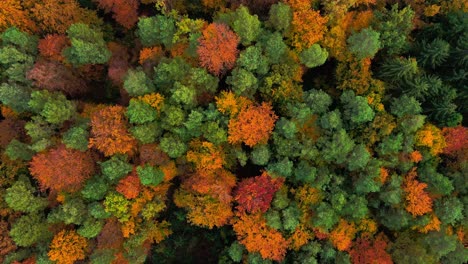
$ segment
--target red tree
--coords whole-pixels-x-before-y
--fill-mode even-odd
[[[215,75],[219,75],[234,67],[237,56],[239,52],[237,48],[240,38],[224,24],[212,23],[202,31],[202,36],[199,40],[199,44],[197,51],[201,66],[207,68],[208,71]]]
[[[236,191],[235,192],[235,199],[239,205],[238,204],[237,209],[242,212],[246,211],[250,213],[259,212],[257,211],[266,212],[269,208],[271,202],[275,194],[283,184],[284,180],[283,178],[279,178],[273,179],[265,172],[263,172],[262,175],[251,178],[244,179],[239,183]]]
[[[393,263],[390,255],[386,252],[387,244],[382,234],[379,234],[374,241],[366,237],[357,239],[357,240],[351,249],[349,253],[353,264],[372,264],[376,263],[383,264],[389,264]]]
[[[50,91],[60,91],[67,95],[71,96],[75,96],[87,93],[89,91],[89,87],[85,81],[74,74],[71,69],[60,63],[55,61],[40,60],[35,63],[33,68],[27,73],[27,78],[33,81],[34,85],[41,88],[46,89]]]
[[[108,76],[114,85],[118,86],[122,86],[123,82],[123,78],[127,72],[129,68],[129,62],[128,64],[129,57],[128,52],[126,47],[114,42],[110,42],[108,45],[109,49],[112,53],[112,57],[110,58],[108,70]]]
[[[52,34],[50,34],[45,36],[45,38],[39,40],[38,47],[41,56],[45,57],[51,60],[53,60],[62,61],[64,58],[61,53],[63,49],[69,45],[69,39],[64,35]]]
[[[105,12],[112,12],[115,20],[121,25],[128,29],[132,28],[138,20],[138,11],[139,1],[135,0],[96,0],[99,4],[99,8],[104,9]]]
[[[460,126],[456,126],[458,127],[449,127],[443,128],[442,133],[445,139],[446,145],[444,149],[443,148],[443,153],[451,155],[455,154],[455,153],[464,148],[468,148],[468,130],[466,127]]]
[[[91,156],[86,152],[82,152],[77,150],[67,149],[63,144],[57,147],[48,151],[37,154],[32,159],[30,163],[30,171],[32,176],[39,181],[41,188],[45,189],[49,188],[56,191],[75,191],[80,188],[85,180],[92,176],[94,169],[94,162]]]

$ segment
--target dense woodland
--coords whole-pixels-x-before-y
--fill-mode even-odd
[[[0,262],[20,264],[72,263],[118,264],[153,263],[276,263],[429,264],[433,263],[456,264],[468,263],[468,194],[468,134],[467,123],[468,99],[468,1],[462,0],[0,0]]]

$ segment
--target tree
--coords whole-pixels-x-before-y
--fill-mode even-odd
[[[61,92],[69,96],[78,96],[89,92],[90,88],[87,83],[68,67],[56,61],[38,60],[30,71],[28,71],[26,77],[33,82],[34,85],[38,87],[43,88],[51,92]]]
[[[20,113],[29,110],[28,101],[29,103],[31,89],[29,88],[14,84],[2,83],[0,86],[0,100],[4,105],[9,106],[13,110]]]
[[[337,226],[331,231],[329,239],[336,248],[341,251],[349,250],[352,244],[352,241],[357,232],[356,228],[353,222],[349,223],[345,220],[341,219]]]
[[[314,44],[308,48],[304,50],[300,53],[300,57],[301,63],[303,63],[306,67],[311,68],[312,68],[323,65],[327,59],[328,57],[328,53],[325,48],[321,48],[319,44]]]
[[[456,155],[456,153],[460,152],[468,146],[468,130],[466,127],[462,126],[458,126],[456,127],[446,127],[442,129],[442,133],[444,137],[446,144],[446,145],[443,150],[444,155],[445,154],[452,155]]]
[[[259,19],[257,15],[251,15],[248,8],[244,6],[241,6],[234,11],[234,12],[222,14],[220,16],[220,20],[225,23],[229,25],[240,38],[240,41],[242,45],[246,46],[250,45],[252,41],[255,41],[260,33],[261,29],[261,24]]]
[[[2,256],[6,256],[9,252],[14,252],[17,248],[9,234],[9,223],[6,221],[0,221],[0,257],[0,261],[4,261],[4,257]]]
[[[59,145],[59,146],[42,153],[36,154],[32,159],[30,163],[30,171],[32,176],[37,180],[38,180],[42,189],[51,189],[57,191],[75,191],[80,188],[81,188],[85,180],[92,176],[94,169],[94,162],[88,153],[83,152],[76,150],[67,149],[64,145]]]
[[[130,96],[143,96],[143,95],[151,93],[155,91],[155,88],[151,80],[151,79],[146,76],[145,72],[140,69],[135,70],[131,69],[127,72],[127,73],[124,78],[124,86],[123,84],[124,89],[128,92]]]
[[[88,149],[88,144],[89,133],[86,127],[81,126],[78,126],[70,128],[67,132],[63,133],[62,142],[70,149],[75,149],[84,152]]]
[[[133,199],[137,197],[142,189],[140,184],[140,180],[138,176],[131,174],[133,175],[129,175],[126,177],[121,179],[118,184],[116,188],[117,191],[125,196],[125,198],[129,199]]]
[[[424,190],[427,186],[427,184],[419,182],[415,178],[417,174],[414,168],[406,177],[402,187],[406,195],[405,199],[406,201],[406,210],[414,216],[420,216],[432,211],[432,207],[433,203],[432,199],[430,197]]]
[[[48,255],[51,260],[61,264],[72,264],[76,261],[85,259],[86,255],[85,254],[87,246],[87,240],[79,235],[73,230],[68,231],[63,230],[55,235],[51,243],[50,248]]]
[[[34,245],[35,243],[45,241],[48,237],[50,233],[47,229],[47,225],[44,222],[43,216],[40,214],[27,214],[29,215],[24,215],[19,218],[13,223],[9,234],[17,246],[28,247]]]
[[[99,163],[101,167],[101,170],[102,174],[112,181],[115,181],[125,176],[132,171],[133,167],[131,164],[127,163],[127,157],[124,155],[113,155],[109,160],[102,162]]]
[[[252,97],[255,93],[257,89],[258,85],[258,80],[253,73],[249,71],[242,68],[236,68],[232,71],[231,76],[227,77],[226,83],[232,86],[232,89],[236,95],[244,95],[248,97]]]
[[[142,44],[147,47],[162,44],[167,47],[171,47],[173,43],[173,38],[176,31],[176,27],[175,22],[172,18],[160,15],[150,17],[140,17],[138,23],[138,27],[137,34],[140,38]]]
[[[7,0],[0,3],[0,32],[2,32],[8,28],[14,26],[19,28],[23,31],[30,32],[37,32],[37,26],[34,22],[29,16],[29,12],[23,8],[20,0]]]
[[[67,37],[65,35],[53,34],[49,34],[44,37],[45,38],[40,39],[38,44],[38,48],[40,55],[51,60],[58,61],[62,61],[65,59],[64,58],[61,53],[63,49],[69,45],[69,41]]]
[[[413,97],[412,97],[405,94],[401,96],[401,97],[393,99],[390,108],[391,113],[396,116],[398,117],[402,117],[408,115],[416,115],[421,113],[422,109],[420,103]]]
[[[35,1],[31,3],[29,9],[31,13],[31,16],[39,27],[43,32],[64,34],[71,25],[77,23],[81,23],[91,25],[99,25],[102,23],[94,11],[80,7],[80,3],[75,0],[69,0],[65,1],[61,0],[44,0],[40,1]]]
[[[218,76],[233,68],[238,54],[237,46],[239,42],[239,37],[226,26],[223,24],[212,23],[202,31],[202,36],[199,40],[199,45],[197,49],[201,66],[207,69],[211,73]]]
[[[99,7],[105,10],[105,12],[112,12],[114,17],[117,22],[127,29],[131,28],[135,25],[138,20],[138,10],[139,2],[136,0],[124,1],[126,0],[99,0]]]
[[[235,195],[235,199],[238,203],[237,210],[241,212],[255,213],[260,211],[261,212],[266,212],[270,206],[270,204],[276,191],[280,188],[284,181],[284,178],[279,178],[273,179],[265,172],[263,172],[262,175],[251,178],[245,179],[239,183],[234,195]]]
[[[156,186],[162,182],[163,182],[164,178],[164,172],[159,168],[152,166],[147,165],[143,166],[137,166],[136,171],[141,183],[142,184],[146,186]]]
[[[187,150],[187,145],[181,139],[176,136],[169,134],[165,134],[162,138],[160,142],[161,151],[162,149],[169,157],[173,158],[177,158],[183,155]]]
[[[154,121],[158,116],[159,115],[156,109],[141,100],[138,100],[134,98],[132,98],[127,109],[126,115],[129,119],[130,122],[136,124],[142,124]]]
[[[274,28],[276,31],[285,32],[289,29],[293,16],[293,14],[290,6],[284,3],[280,2],[279,3],[272,5],[269,11],[269,16],[268,25]]]
[[[28,145],[19,141],[15,139],[13,139],[7,146],[5,150],[5,153],[10,159],[15,160],[19,159],[22,160],[29,161],[33,157],[34,153],[29,147]]]
[[[264,102],[259,106],[253,106],[253,105],[241,110],[237,116],[229,121],[229,134],[228,141],[233,144],[244,142],[247,146],[252,147],[258,144],[262,144],[266,143],[274,127],[275,122],[278,117],[274,113],[270,104]]]
[[[284,259],[288,244],[287,240],[282,235],[280,232],[268,226],[264,218],[261,213],[251,214],[240,213],[237,218],[233,223],[233,228],[239,242],[246,247],[247,251],[252,253],[258,251],[263,259],[271,259],[279,262]]]
[[[353,264],[367,264],[378,263],[389,264],[393,263],[391,256],[386,252],[388,246],[388,242],[386,241],[385,237],[381,232],[374,240],[368,237],[364,237],[358,238],[351,248],[350,253],[351,259]]]
[[[34,196],[35,189],[32,186],[28,178],[22,177],[11,186],[10,188],[6,189],[6,193],[4,197],[5,201],[9,207],[17,211],[20,211],[28,213],[36,213],[42,210],[47,206],[48,202],[43,198]]]
[[[348,90],[343,92],[344,93],[340,96],[340,100],[344,106],[344,112],[343,114],[344,118],[350,121],[352,125],[359,125],[373,120],[375,114],[371,107],[370,107],[366,98],[359,96],[355,96],[353,91]]]
[[[137,141],[131,136],[127,130],[127,123],[124,117],[125,109],[120,106],[109,106],[93,113],[91,117],[91,136],[89,144],[89,147],[95,147],[107,156],[111,156],[115,154],[129,154],[133,152]]]
[[[72,119],[76,112],[75,106],[72,101],[67,100],[63,94],[59,93],[49,93],[46,89],[41,91],[35,91],[31,93],[31,98],[28,104],[29,104],[32,111],[37,113],[41,115],[47,122],[55,125],[59,125],[68,120]]]
[[[347,40],[349,49],[351,53],[355,54],[358,59],[373,58],[380,48],[380,40],[379,42],[380,33],[372,29],[368,28],[362,30],[358,33],[353,33]]]
[[[107,47],[103,37],[103,32],[96,30],[85,24],[77,23],[70,26],[70,27],[67,31],[67,35],[71,42],[71,47],[64,49],[62,53],[69,62],[75,66],[81,66],[85,64],[103,64],[109,61],[111,54]]]

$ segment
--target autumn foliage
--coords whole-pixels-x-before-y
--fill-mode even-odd
[[[94,169],[94,162],[91,156],[87,152],[83,152],[66,148],[64,145],[60,145],[60,146],[38,154],[33,157],[30,163],[30,172],[33,177],[38,180],[42,189],[49,189],[57,191],[76,191],[81,187],[85,180],[92,176]]]
[[[239,51],[238,52],[237,46],[240,40],[238,36],[224,24],[212,23],[203,30],[202,36],[199,40],[199,45],[197,49],[201,66],[207,69],[211,73],[215,75],[220,75],[233,68]]]
[[[233,224],[233,229],[237,236],[240,243],[244,245],[249,252],[259,252],[262,257],[266,259],[271,259],[277,261],[282,261],[285,255],[288,245],[287,241],[280,232],[268,226],[261,213],[251,214],[240,213],[240,214]]]
[[[351,248],[350,253],[351,259],[353,264],[372,264],[376,263],[383,264],[392,264],[393,262],[391,257],[386,251],[388,244],[386,240],[384,235],[382,233],[377,236],[375,240],[365,237],[358,238]]]
[[[127,122],[124,117],[125,109],[120,106],[109,106],[94,113],[91,117],[91,136],[89,146],[94,147],[103,152],[107,157],[116,154],[128,154],[133,152],[137,140],[131,137],[126,127]]]
[[[416,178],[417,174],[415,168],[405,177],[405,181],[402,187],[406,195],[405,197],[406,203],[406,210],[414,216],[423,215],[432,211],[432,206],[433,202],[432,199],[424,189],[427,187],[427,184],[419,182]]]
[[[265,144],[267,141],[274,127],[275,122],[278,118],[273,111],[271,105],[268,103],[263,102],[260,106],[250,106],[241,110],[239,114],[235,118],[231,119],[228,126],[229,130],[229,135],[228,139],[230,143],[234,144],[243,142],[248,146],[252,147],[258,144]]]
[[[270,206],[270,204],[276,191],[280,188],[284,181],[284,178],[279,178],[273,179],[265,172],[263,172],[262,175],[251,178],[245,179],[239,183],[236,191],[235,192],[235,199],[238,204],[237,209],[242,212],[254,213],[259,212],[266,212]]]
[[[50,260],[55,261],[60,264],[72,264],[78,260],[82,260],[86,257],[86,253],[87,243],[86,239],[80,236],[73,230],[69,231],[63,230],[56,234],[51,243],[49,252],[48,253]]]
[[[139,1],[135,0],[98,0],[99,7],[103,9],[107,12],[112,12],[114,17],[117,22],[127,29],[132,28],[138,20],[138,12]]]

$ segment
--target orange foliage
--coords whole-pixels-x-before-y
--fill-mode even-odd
[[[412,152],[409,155],[411,161],[415,163],[417,163],[421,161],[423,157],[422,156],[420,152],[416,150]]]
[[[124,238],[127,238],[134,234],[135,234],[135,219],[131,218],[130,220],[123,223],[122,222],[121,228],[122,234]]]
[[[64,58],[61,53],[64,48],[68,45],[69,45],[69,41],[67,37],[64,35],[53,34],[49,34],[44,37],[44,38],[39,40],[38,47],[41,56],[45,57],[49,59],[58,61],[62,61],[65,59]]]
[[[223,203],[229,204],[232,200],[232,196],[231,194],[232,190],[236,185],[236,176],[229,171],[222,169],[206,174],[195,174],[190,177],[183,182],[183,188],[187,190],[192,190],[201,194],[209,195],[217,199]]]
[[[236,220],[233,221],[233,229],[240,243],[244,245],[249,252],[259,252],[263,259],[271,259],[279,262],[284,259],[288,246],[288,241],[284,238],[280,232],[268,226],[264,218],[261,213],[251,214],[247,214],[241,213]]]
[[[329,18],[320,16],[319,11],[312,10],[311,6],[311,2],[307,0],[288,0],[284,1],[291,6],[293,10],[293,18],[291,24],[291,32],[289,32],[289,36],[291,40],[292,44],[297,50],[301,51],[308,48],[314,44],[322,39],[324,34],[326,30],[326,24]]]
[[[224,113],[229,113],[231,117],[237,115],[241,110],[246,108],[247,107],[252,104],[252,101],[245,97],[240,96],[238,97],[231,91],[221,91],[220,96],[215,97],[217,108],[221,113],[226,114]]]
[[[25,31],[29,33],[33,33],[37,31],[36,23],[30,19],[28,10],[22,6],[22,0],[2,0],[0,3],[0,32],[2,32],[13,25],[23,31]]]
[[[171,161],[164,164],[159,167],[164,174],[164,181],[167,182],[171,181],[176,175],[177,177],[178,170],[177,172],[177,167],[174,161]]]
[[[387,180],[389,175],[388,169],[381,167],[380,170],[380,181],[383,185]]]
[[[229,130],[228,143],[234,144],[243,142],[248,146],[252,147],[258,144],[263,144],[267,143],[269,137],[273,130],[275,122],[278,118],[272,110],[271,104],[263,102],[260,106],[256,106],[252,105],[246,108],[241,110],[237,117],[231,118],[228,125]]]
[[[161,94],[157,93],[149,93],[151,94],[146,94],[137,98],[139,100],[146,103],[154,108],[160,112],[161,109],[163,105],[164,99],[164,98]]]
[[[120,193],[124,195],[127,199],[133,199],[137,197],[139,195],[141,188],[139,177],[133,173],[132,174],[127,176],[127,177],[121,179],[116,187],[116,190]]]
[[[42,31],[52,33],[64,34],[66,31],[72,24],[80,22],[86,24],[99,24],[100,20],[94,11],[89,10],[85,8],[80,7],[79,3],[75,0],[36,0],[30,9],[32,13],[32,16]]]
[[[406,195],[406,210],[414,216],[418,216],[423,215],[432,211],[432,206],[433,202],[431,198],[424,190],[428,185],[420,182],[415,179],[417,175],[415,167],[408,174],[405,178],[404,183],[402,187]]]
[[[159,243],[173,233],[172,232],[169,228],[170,227],[170,223],[166,221],[161,221],[163,222],[157,222],[151,223],[151,224],[150,228],[146,230],[147,241],[151,242],[152,243]]]
[[[189,211],[187,215],[188,221],[194,225],[205,227],[211,229],[215,226],[220,227],[228,223],[231,218],[233,214],[230,203],[224,203],[208,195],[196,195],[182,190],[178,190],[174,196],[174,203],[179,207],[185,207]]]
[[[89,147],[95,147],[100,151],[104,153],[104,155],[109,156],[116,154],[131,154],[136,146],[136,141],[127,130],[127,122],[124,118],[125,109],[121,106],[109,106],[91,114],[91,136],[89,144]]]
[[[362,219],[358,224],[357,222],[357,231],[361,232],[361,235],[367,235],[371,236],[374,235],[377,230],[377,225],[376,220],[364,218],[366,219]]]
[[[213,143],[205,141],[194,140],[190,144],[190,151],[188,151],[186,156],[188,161],[194,163],[196,170],[203,173],[208,173],[214,171],[223,167],[224,161],[224,153],[221,147],[216,147]]]
[[[220,75],[234,67],[237,56],[239,52],[237,48],[240,38],[224,24],[213,23],[206,27],[202,32],[202,36],[199,40],[199,45],[197,49],[201,66],[207,69],[211,73],[215,75]]]
[[[148,61],[153,62],[157,62],[164,55],[163,52],[162,48],[159,46],[155,46],[157,47],[152,47],[144,48],[140,51],[139,58],[139,64],[143,65],[144,63]]]
[[[33,157],[30,163],[30,170],[31,174],[39,183],[42,189],[46,189],[49,188],[56,191],[75,191],[80,188],[85,180],[92,176],[94,169],[94,162],[89,153],[71,149],[67,149],[63,144],[57,147],[48,151],[37,154]]]
[[[331,231],[330,236],[329,238],[331,242],[338,250],[343,251],[347,250],[351,247],[352,243],[357,231],[354,223],[349,223],[345,220],[341,219],[338,225]]]
[[[347,37],[346,28],[341,21],[336,25],[332,26],[329,31],[325,35],[323,41],[321,42],[328,52],[329,52],[330,56],[335,58],[339,61],[345,61],[349,53],[347,49],[347,45],[346,41]]]
[[[440,129],[435,126],[431,124],[427,123],[424,127],[417,132],[415,137],[416,141],[415,146],[421,146],[430,148],[430,153],[435,156],[443,152],[446,145],[445,140]]]
[[[127,29],[132,28],[138,20],[138,12],[139,0],[98,0],[99,4],[99,8],[105,9],[105,12],[112,12],[115,20],[121,25]]]
[[[69,231],[63,230],[55,235],[51,243],[49,252],[48,253],[50,260],[55,261],[59,264],[73,264],[77,260],[82,260],[86,258],[85,252],[87,245],[87,240],[79,235],[73,230]]]
[[[354,91],[357,95],[361,95],[367,92],[370,87],[372,77],[371,76],[370,65],[371,67],[371,59],[369,58],[359,60],[351,56],[347,61],[339,63],[336,69],[336,72],[338,84],[337,88],[343,90],[349,89]]]
[[[422,233],[427,233],[430,231],[439,231],[440,229],[440,225],[441,223],[437,216],[433,213],[431,216],[431,218],[430,222],[426,225],[422,227],[418,228],[418,231]]]
[[[289,247],[294,250],[297,251],[304,245],[308,243],[308,241],[312,239],[313,238],[312,234],[303,226],[301,225],[296,228],[294,232],[288,240]]]
[[[158,145],[154,143],[150,144],[145,144],[139,147],[139,151],[140,165],[143,165],[148,164],[152,166],[160,166],[170,161],[170,158],[161,150],[160,149]]]
[[[5,118],[16,118],[18,117],[18,113],[15,112],[12,108],[5,105],[1,105],[0,107],[0,111],[1,115]]]
[[[226,0],[202,0],[202,4],[207,8],[218,9],[222,10],[225,9],[226,4],[225,1]]]

